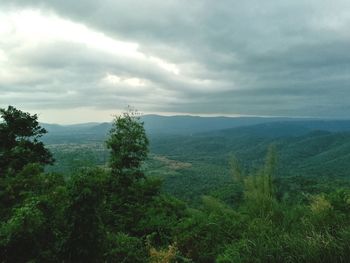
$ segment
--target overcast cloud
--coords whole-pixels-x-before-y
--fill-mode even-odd
[[[300,116],[344,118],[350,117],[350,1],[346,0],[274,0],[221,1],[203,0],[101,0],[97,1],[29,0],[0,1],[0,108],[11,104],[23,109],[39,113],[43,121],[56,122],[104,121],[111,118],[111,114],[120,112],[129,104],[146,113],[178,113],[228,115]]]

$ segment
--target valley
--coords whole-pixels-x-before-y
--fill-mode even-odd
[[[184,200],[198,203],[203,194],[220,194],[225,199],[230,198],[219,192],[224,192],[227,185],[232,183],[229,161],[234,156],[240,163],[245,174],[253,172],[264,163],[267,150],[270,144],[275,145],[278,155],[278,176],[281,183],[291,180],[303,182],[305,178],[315,185],[316,189],[325,182],[332,181],[334,188],[348,184],[350,176],[350,121],[310,120],[288,120],[257,118],[240,120],[236,118],[207,118],[193,117],[193,123],[188,121],[189,117],[176,117],[145,116],[143,120],[150,140],[150,155],[143,167],[148,176],[160,177],[163,181],[163,188],[166,192]],[[109,153],[106,148],[104,141],[108,135],[109,123],[95,123],[71,126],[48,127],[49,132],[44,139],[56,160],[55,165],[46,169],[49,171],[62,172],[66,174],[73,173],[81,167],[91,167],[95,165],[102,167],[107,167]],[[206,128],[197,128],[205,124]],[[172,121],[174,117],[176,125]],[[166,124],[172,123],[170,127]]]

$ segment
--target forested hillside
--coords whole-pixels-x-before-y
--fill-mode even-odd
[[[149,140],[142,122],[134,111],[116,117],[104,145],[95,141],[80,143],[45,146],[40,139],[47,134],[37,121],[37,116],[10,107],[0,110],[2,121],[0,125],[0,197],[1,201],[0,214],[0,262],[204,262],[349,262],[350,244],[350,193],[349,180],[346,173],[347,168],[326,170],[333,165],[345,165],[349,145],[349,134],[345,132],[339,133],[324,132],[299,133],[299,129],[274,130],[263,129],[259,126],[226,130],[193,136],[176,135],[162,137],[150,136],[152,152],[149,156]],[[49,172],[54,160],[53,156],[59,160],[57,170],[65,159],[71,159],[70,167],[66,167],[66,172]],[[269,129],[275,129],[277,124],[269,125]],[[172,196],[173,191],[181,200]]]
[[[214,126],[223,119],[205,118],[201,121],[199,117],[194,117],[194,123],[206,123],[209,127],[202,130],[217,129],[219,130],[192,133],[194,124],[188,125],[189,116],[182,119],[175,116],[176,121],[170,126],[166,126],[174,117],[163,117],[161,123],[156,116],[148,116],[145,121],[152,119],[148,126],[159,121],[154,128],[146,130],[150,140],[150,155],[145,164],[146,174],[157,175],[163,179],[163,189],[179,198],[196,203],[200,202],[201,195],[219,191],[223,187],[230,182],[231,178],[229,164],[231,157],[237,158],[246,172],[254,171],[263,164],[267,149],[272,143],[277,147],[279,158],[279,173],[283,180],[290,180],[286,177],[293,177],[295,181],[302,181],[298,177],[309,178],[316,186],[319,181],[330,181],[335,183],[335,187],[347,183],[350,159],[350,122],[346,121],[289,119],[280,121],[276,119],[272,122],[264,122],[272,119],[260,118],[260,124],[254,124],[259,118],[253,118],[251,122],[246,120],[224,118],[226,124],[237,125],[244,123],[243,126],[226,129],[219,129],[223,126]],[[56,129],[52,126],[52,132],[44,140],[56,158],[55,166],[47,168],[51,171],[63,172],[67,174],[83,166],[99,165],[103,167],[108,163],[108,152],[103,141],[107,138],[111,124],[105,123],[101,124],[92,123],[84,125],[60,126]],[[166,131],[172,130],[176,134],[162,133],[161,124]],[[192,131],[186,135],[183,130]]]

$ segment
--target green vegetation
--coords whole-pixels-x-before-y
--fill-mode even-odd
[[[222,262],[349,262],[350,244],[350,191],[348,179],[340,176],[331,181],[325,176],[292,175],[290,168],[298,158],[313,162],[321,167],[331,167],[322,162],[325,155],[341,158],[338,154],[342,151],[346,152],[346,135],[323,133],[284,138],[252,136],[240,131],[230,135],[206,136],[178,136],[151,138],[152,153],[148,159],[148,139],[142,122],[135,112],[130,111],[115,119],[105,146],[91,141],[84,145],[72,144],[49,145],[63,168],[60,173],[45,165],[52,163],[53,159],[49,151],[38,138],[46,132],[37,122],[37,117],[11,107],[1,110],[0,134],[2,139],[0,145],[0,220],[0,262]],[[235,156],[224,150],[232,147]],[[105,159],[109,150],[109,161],[107,165]],[[250,161],[244,161],[244,157],[251,157]],[[175,193],[182,201],[169,193]],[[292,157],[287,165],[287,156]]]
[[[315,193],[334,190],[342,186],[349,186],[350,156],[350,132],[333,133],[317,131],[298,136],[286,136],[282,134],[274,135],[272,130],[281,126],[271,125],[271,132],[258,126],[247,127],[240,129],[234,129],[213,133],[189,136],[150,136],[150,143],[151,153],[158,156],[162,156],[175,161],[190,163],[191,167],[176,171],[177,174],[164,173],[160,171],[159,175],[164,178],[164,189],[170,193],[189,202],[196,203],[200,202],[200,197],[203,193],[217,196],[223,196],[218,191],[231,193],[230,189],[236,186],[232,183],[229,166],[231,157],[234,153],[236,160],[241,163],[241,169],[244,174],[248,174],[258,169],[264,162],[264,156],[269,145],[274,144],[278,153],[278,172],[280,176],[277,182],[293,196],[298,190]],[[222,197],[226,200],[230,199],[230,196]],[[262,128],[263,132],[259,133]]]
[[[49,164],[53,162],[50,152],[45,149],[43,143],[39,141],[39,138],[46,133],[46,130],[40,127],[37,121],[37,115],[31,116],[27,113],[24,113],[9,105],[8,109],[0,109],[0,114],[2,121],[0,124],[0,147],[1,151],[0,160],[0,176],[2,176],[6,173],[15,173],[23,169],[23,167],[30,163],[34,163]]]
[[[232,205],[237,197],[236,192],[236,185],[232,184],[229,166],[230,158],[234,154],[239,162],[244,173],[254,172],[263,164],[266,151],[270,144],[275,144],[279,157],[279,182],[284,191],[289,191],[289,196],[294,196],[294,192],[307,192],[312,191],[313,194],[332,191],[342,186],[349,186],[350,154],[350,144],[349,121],[283,120],[274,119],[224,118],[226,122],[221,124],[223,118],[175,117],[159,117],[147,116],[142,119],[146,121],[146,129],[150,143],[150,154],[144,165],[146,175],[157,176],[163,180],[162,188],[165,192],[175,196],[195,206],[199,205],[203,194],[210,194],[228,202]],[[107,123],[95,124],[76,125],[56,128],[47,127],[53,132],[44,137],[56,160],[55,164],[46,168],[47,171],[60,172],[68,176],[80,167],[97,165],[104,168],[109,154],[105,144],[107,130],[112,125]],[[196,134],[199,128],[205,131],[228,127],[229,124],[237,128]],[[265,121],[275,121],[268,123],[261,123]],[[261,122],[257,125],[248,125]],[[232,186],[235,190],[232,195]]]

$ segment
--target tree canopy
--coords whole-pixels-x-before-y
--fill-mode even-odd
[[[110,132],[110,136],[106,143],[111,152],[110,155],[110,167],[112,168],[112,172],[119,180],[123,180],[127,184],[131,183],[139,178],[140,178],[144,175],[139,172],[142,162],[147,158],[149,142],[142,122],[141,122],[137,111],[130,109],[121,115],[116,117],[114,121],[113,126]]]
[[[0,109],[0,115],[1,119],[0,126],[0,176],[3,176],[5,172],[19,172],[25,165],[33,163],[44,164],[53,164],[53,158],[50,152],[45,148],[43,143],[38,139],[46,133],[46,130],[39,125],[36,114],[32,115],[21,111],[10,105],[7,109]]]

